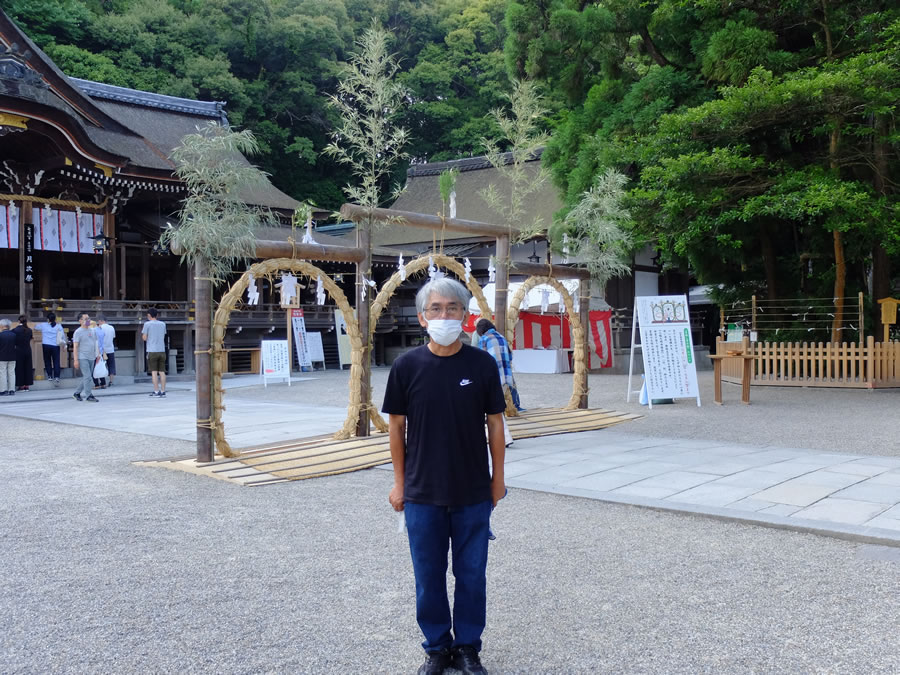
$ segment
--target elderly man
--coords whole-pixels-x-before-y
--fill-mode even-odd
[[[481,637],[486,621],[486,570],[491,509],[505,496],[503,414],[505,402],[493,359],[483,351],[461,343],[460,336],[470,295],[460,282],[443,277],[423,285],[416,298],[418,320],[430,335],[430,342],[400,356],[390,371],[382,410],[389,415],[389,439],[395,481],[388,498],[395,511],[404,511],[415,578],[417,620],[425,638],[426,658],[418,674],[438,674],[451,665],[465,673],[487,673],[480,662]],[[447,594],[446,579],[448,549],[452,550],[455,590],[452,617]],[[486,418],[488,430],[487,443],[484,431]]]
[[[91,328],[91,320],[88,313],[80,313],[79,318],[80,327],[73,334],[73,342],[74,368],[81,370],[81,381],[72,396],[77,401],[99,402],[92,394],[93,384],[93,368],[100,354],[98,336],[95,328]],[[84,400],[81,396],[82,392],[87,396]]]

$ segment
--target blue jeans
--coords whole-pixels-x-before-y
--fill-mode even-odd
[[[480,652],[482,635],[486,621],[486,572],[489,526],[492,504],[490,500],[470,506],[452,507],[407,503],[404,510],[416,583],[417,622],[425,638],[423,645],[426,652],[436,652],[443,648],[470,645]],[[455,579],[455,589],[452,624],[446,584],[448,550],[452,547],[452,568]]]

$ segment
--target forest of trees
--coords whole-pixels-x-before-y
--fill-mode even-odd
[[[511,78],[529,78],[539,85],[548,113],[542,124],[551,137],[543,158],[568,210],[611,168],[627,175],[626,200],[636,241],[655,242],[667,264],[689,270],[702,283],[723,284],[736,295],[837,297],[861,291],[887,297],[900,257],[898,100],[900,96],[900,9],[888,0],[646,0],[9,0],[1,5],[67,74],[118,85],[207,100],[225,100],[231,124],[254,131],[263,152],[255,159],[278,186],[293,196],[329,208],[339,204],[348,172],[322,153],[336,120],[326,101],[358,36],[375,19],[390,30],[408,94],[402,122],[409,130],[411,161],[432,161],[484,153],[483,139],[498,135],[487,112],[504,104]]]

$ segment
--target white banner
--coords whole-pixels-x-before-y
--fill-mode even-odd
[[[700,401],[687,298],[683,295],[636,297],[634,320],[639,328],[647,394],[649,399],[682,398],[696,397],[699,407]],[[631,391],[631,368],[629,374],[629,399]],[[632,365],[634,350],[634,334],[632,340]]]
[[[286,379],[289,386],[291,377],[288,344],[288,340],[263,340],[261,343],[262,365],[262,375],[264,384],[266,387],[269,379]]]
[[[33,207],[33,219],[35,230],[35,250],[74,252],[90,254],[98,253],[93,250],[93,237],[103,232],[103,215],[81,213],[80,217],[75,211],[61,211],[39,207]],[[10,221],[14,213],[17,224],[18,220],[17,209],[6,206],[4,210],[10,214]],[[0,236],[0,248],[6,247],[5,236]],[[5,215],[0,212],[0,218],[4,218],[0,223],[0,228],[5,223]],[[16,244],[18,236],[16,225]]]
[[[6,203],[0,207],[0,248],[9,248],[13,249],[18,248],[19,220],[19,209]]]
[[[291,319],[293,338],[298,361],[301,368],[311,368],[312,364],[309,351],[304,315],[302,309],[291,309]]]

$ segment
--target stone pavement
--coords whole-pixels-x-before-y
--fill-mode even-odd
[[[627,423],[612,429],[519,440],[507,451],[506,475],[508,487],[541,491],[732,520],[900,546],[900,458],[841,454],[814,450],[691,439],[653,437],[631,433]],[[77,403],[70,398],[75,384],[0,399],[0,414],[186,440],[195,439],[193,383],[171,382],[166,400],[147,399],[150,385],[120,385],[97,392],[100,404]],[[230,390],[225,417],[229,440],[235,448],[330,433],[341,426],[347,409],[334,406],[311,405],[294,401],[262,400],[240,389],[259,384],[258,376],[228,378],[222,383]],[[317,376],[295,377],[292,389]]]
[[[507,486],[709,516],[795,530],[900,546],[900,458],[831,453],[814,450],[671,438],[653,438],[627,432],[627,424],[613,429],[518,441],[506,451],[506,478]]]

